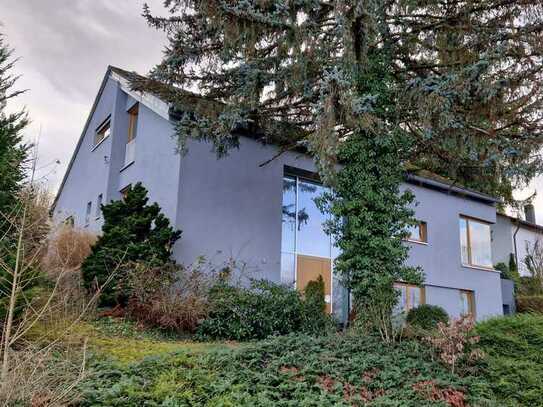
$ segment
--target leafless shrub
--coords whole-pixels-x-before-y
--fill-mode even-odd
[[[181,266],[173,264],[169,264],[159,267],[151,267],[143,263],[136,263],[132,264],[127,275],[127,284],[130,295],[127,308],[127,315],[133,319],[146,325],[154,326],[163,329],[181,332],[194,332],[201,320],[206,317],[209,310],[208,292],[216,280],[215,274],[206,272],[203,261],[199,260],[195,264],[188,266]]]
[[[78,229],[68,225],[63,225],[48,239],[47,250],[42,261],[42,268],[46,271],[48,275],[54,278],[61,270],[78,270],[86,257],[90,254],[92,245],[96,242],[96,236],[86,231]]]
[[[71,300],[63,297],[62,286],[67,274],[76,261],[74,255],[67,260],[59,256],[59,262],[66,265],[56,264],[55,269],[49,271],[50,283],[36,284],[40,279],[39,267],[42,262],[41,258],[46,251],[45,232],[50,227],[45,206],[36,205],[36,195],[31,188],[21,195],[19,207],[11,214],[1,214],[6,232],[0,236],[0,291],[4,312],[0,316],[1,339],[0,344],[0,405],[19,405],[48,406],[65,405],[77,395],[73,388],[85,374],[85,351],[81,355],[81,359],[76,364],[72,358],[68,358],[61,346],[61,339],[77,326],[96,302],[103,286],[90,298],[84,302],[76,313],[71,313],[67,320],[59,310],[70,307]],[[47,334],[30,342],[27,339],[32,330],[43,323],[47,323]],[[51,321],[61,321],[61,330],[50,325]],[[118,267],[111,271],[107,284],[117,271]]]
[[[12,366],[0,393],[0,405],[7,406],[14,405],[28,405],[33,407],[58,406],[70,405],[78,400],[79,395],[75,388],[86,376],[85,362],[86,358],[86,343],[80,348],[66,348],[58,346],[43,347],[30,343],[26,343],[11,353]]]
[[[458,319],[450,319],[448,324],[439,321],[436,332],[424,340],[433,346],[442,362],[449,367],[452,373],[455,373],[459,364],[463,362],[468,362],[480,359],[483,355],[481,350],[477,349],[473,349],[473,346],[479,342],[480,338],[471,334],[475,324],[472,316],[463,316]]]

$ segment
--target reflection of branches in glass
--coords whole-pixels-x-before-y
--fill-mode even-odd
[[[295,204],[291,204],[282,206],[283,222],[294,223],[296,220],[296,209]],[[298,190],[302,193],[308,194],[312,194],[316,192],[318,188],[317,185],[304,182],[298,182]],[[306,209],[307,208],[303,208],[298,211],[297,219],[298,223],[298,232],[301,228],[302,224],[307,225],[309,220],[309,215]],[[296,179],[284,178],[283,183],[283,193],[290,192],[296,193]]]
[[[296,218],[295,204],[288,205],[283,205],[282,208],[283,218],[283,222],[294,223]],[[309,218],[309,216],[304,208],[298,211],[298,231],[302,223],[307,225]],[[290,209],[294,207],[294,210]]]

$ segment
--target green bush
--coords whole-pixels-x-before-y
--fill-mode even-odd
[[[242,345],[238,349],[215,351],[201,355],[179,353],[146,359],[140,363],[125,365],[104,362],[91,366],[88,378],[82,385],[83,395],[82,406],[267,406],[400,406],[404,407],[455,406],[489,406],[487,386],[479,377],[460,377],[450,373],[436,361],[432,361],[430,348],[415,341],[405,341],[392,345],[385,344],[374,337],[348,333],[315,337],[302,334],[293,334]]]
[[[447,323],[449,318],[447,312],[441,307],[427,304],[423,304],[419,306],[410,310],[407,315],[406,322],[415,327],[421,328],[427,330],[435,328],[439,322]]]
[[[519,313],[534,312],[543,314],[543,295],[535,295],[531,296],[517,296],[517,310]]]
[[[328,331],[331,326],[331,318],[326,315],[323,307],[324,299],[316,299],[320,294],[323,298],[319,284],[312,285],[305,301],[299,292],[292,288],[282,285],[275,284],[265,280],[254,280],[248,288],[231,286],[225,283],[217,284],[210,292],[211,311],[208,316],[198,328],[198,335],[202,338],[217,338],[239,340],[261,339],[274,335],[282,335],[294,332],[321,333]]]
[[[103,287],[100,299],[100,305],[107,306],[126,302],[127,298],[124,279],[127,271],[122,266],[130,262],[146,262],[151,267],[158,267],[170,262],[174,243],[179,239],[181,232],[173,229],[157,203],[148,206],[147,190],[138,182],[134,187],[130,188],[123,200],[115,201],[101,207],[102,213],[104,218],[103,233],[93,247],[91,253],[82,264],[82,272],[85,288],[90,291],[94,291],[99,287]]]
[[[518,289],[516,290],[520,296],[534,296],[543,295],[543,285],[542,281],[538,278],[529,276],[519,277]]]
[[[518,314],[514,316],[500,317],[488,320],[477,325],[475,333],[481,337],[478,345],[485,353],[485,367],[481,374],[500,401],[500,406],[543,406],[543,358],[543,316],[536,314]]]

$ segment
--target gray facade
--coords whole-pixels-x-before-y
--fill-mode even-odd
[[[158,203],[175,226],[184,232],[175,249],[175,259],[187,265],[203,255],[214,265],[233,259],[244,264],[246,271],[255,277],[268,279],[275,282],[287,282],[282,264],[282,230],[283,178],[290,168],[313,173],[317,170],[309,156],[288,151],[266,165],[261,165],[277,153],[277,148],[242,136],[240,148],[232,151],[226,158],[218,160],[209,144],[189,140],[187,155],[177,154],[167,105],[151,95],[132,93],[120,70],[109,69],[56,200],[53,215],[57,223],[72,215],[75,225],[99,233],[102,223],[98,212],[95,217],[98,196],[102,194],[104,203],[121,198],[121,189],[140,180],[149,191],[150,200]],[[427,242],[405,242],[411,247],[409,263],[423,268],[426,277],[425,302],[443,306],[451,316],[457,317],[462,311],[462,292],[473,293],[477,320],[503,314],[500,274],[491,268],[466,266],[462,263],[459,221],[463,216],[491,224],[496,223],[496,212],[493,200],[478,194],[454,190],[438,182],[415,179],[402,187],[411,189],[416,197],[416,217],[427,225]],[[127,162],[127,147],[128,111],[137,101],[139,105],[135,151],[129,153],[134,159]],[[332,283],[332,311],[341,319],[346,317],[346,294],[335,277]],[[97,146],[93,146],[95,130],[108,116],[111,121],[111,135]],[[87,203],[92,201],[92,216],[87,224],[85,220]]]

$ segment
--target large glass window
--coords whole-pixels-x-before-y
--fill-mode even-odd
[[[463,264],[467,265],[491,268],[492,267],[491,244],[491,238],[490,225],[486,223],[467,218],[460,218],[461,259]]]
[[[323,214],[316,204],[315,200],[321,196],[327,189],[322,186],[314,183],[298,180],[298,199],[297,210],[298,224],[297,229],[298,233],[297,240],[297,252],[302,254],[320,257],[330,258],[331,254],[331,245],[330,236],[325,233],[323,225],[329,218],[328,214]]]
[[[324,222],[329,219],[328,215],[321,212],[315,201],[328,189],[314,182],[301,179],[297,177],[285,176],[283,182],[282,222],[281,261],[281,278],[284,283],[293,283],[295,279],[296,258],[297,254],[326,258],[332,258],[332,242],[330,236],[324,232]]]

